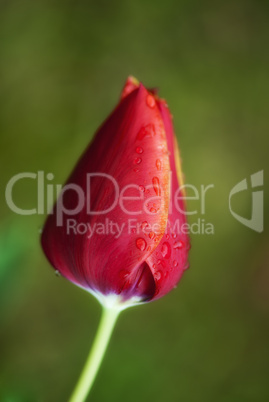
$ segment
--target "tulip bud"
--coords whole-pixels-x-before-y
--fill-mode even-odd
[[[188,235],[181,229],[186,221],[182,190],[178,187],[182,184],[179,155],[169,110],[164,100],[159,99],[155,92],[147,90],[144,86],[133,78],[129,77],[123,90],[120,103],[99,129],[94,138],[78,162],[66,183],[52,212],[48,217],[42,235],[42,247],[49,261],[59,273],[70,281],[92,293],[105,305],[113,304],[125,306],[157,299],[163,296],[176,286],[187,266],[189,243]]]

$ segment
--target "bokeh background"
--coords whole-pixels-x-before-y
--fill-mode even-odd
[[[192,235],[191,267],[185,274],[177,289],[159,301],[124,312],[120,318],[107,354],[91,394],[91,401],[170,401],[267,402],[269,398],[269,291],[268,202],[268,192],[264,192],[265,232],[257,233],[237,222],[228,211],[228,194],[236,183],[263,169],[266,183],[268,168],[268,128],[269,58],[268,54],[269,20],[269,2],[260,0],[218,1],[171,0],[99,1],[1,0],[0,5],[0,139],[1,200],[0,205],[0,344],[0,400],[4,402],[61,402],[67,400],[84,363],[100,317],[100,307],[93,297],[54,274],[40,249],[39,238],[45,215],[20,216],[11,211],[6,204],[4,192],[7,183],[16,173],[44,171],[55,175],[52,184],[62,184],[95,131],[115,105],[126,77],[131,73],[151,88],[157,85],[170,106],[181,150],[186,181],[196,186],[214,184],[206,200],[206,213],[191,216],[190,223],[200,218],[214,225],[215,235]],[[14,200],[22,208],[35,208],[38,191],[33,180],[25,180],[14,187]],[[234,198],[233,209],[242,216],[251,217],[251,193],[247,191]],[[196,201],[190,201],[190,209],[200,209]]]

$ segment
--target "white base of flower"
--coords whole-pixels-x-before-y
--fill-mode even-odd
[[[123,298],[119,295],[114,293],[111,293],[107,295],[105,295],[95,290],[88,290],[90,289],[86,290],[93,295],[100,303],[103,307],[110,309],[113,309],[119,311],[125,310],[127,308],[138,305],[139,304],[143,304],[143,303],[142,299],[136,296],[134,296],[131,298],[127,300],[121,299]]]

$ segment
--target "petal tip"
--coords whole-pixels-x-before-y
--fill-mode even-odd
[[[129,75],[125,83],[124,87],[121,94],[121,100],[123,99],[140,86],[140,82],[133,76]]]

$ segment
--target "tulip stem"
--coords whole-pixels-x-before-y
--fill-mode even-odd
[[[93,344],[86,362],[80,377],[71,397],[69,402],[81,402],[85,401],[93,384],[99,368],[103,359],[117,319],[120,311],[115,309],[103,307],[103,311],[99,325]]]

